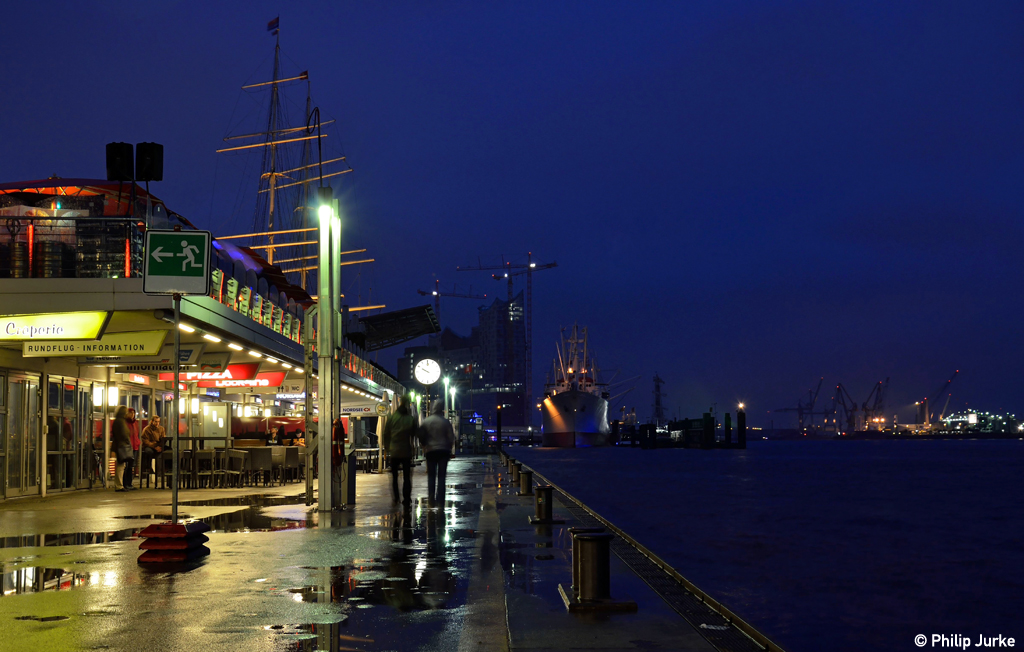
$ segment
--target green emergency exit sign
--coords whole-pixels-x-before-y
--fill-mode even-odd
[[[212,233],[205,231],[169,231],[151,230],[146,232],[144,276],[144,292],[148,294],[159,294],[206,295],[210,290]]]

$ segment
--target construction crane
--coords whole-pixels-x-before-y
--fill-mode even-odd
[[[433,296],[435,301],[435,314],[440,323],[440,297],[463,298],[482,300],[487,298],[487,294],[479,295],[473,294],[472,285],[467,292],[459,292],[457,284],[450,292],[445,292],[440,289],[439,280],[435,278],[435,289],[432,291],[417,290],[418,294],[424,296]]]
[[[527,283],[525,299],[525,337],[526,359],[526,386],[523,398],[524,404],[524,415],[531,415],[530,405],[533,399],[532,381],[532,277],[534,272],[557,267],[557,262],[538,265],[532,258],[532,252],[528,252],[526,263],[513,263],[502,256],[502,265],[483,265],[479,258],[476,266],[461,266],[456,268],[457,271],[479,271],[502,270],[503,274],[491,274],[495,279],[508,278],[508,290],[507,317],[505,321],[506,339],[506,350],[509,356],[508,363],[512,361],[511,354],[513,347],[512,313],[513,287],[513,276],[525,274]],[[506,364],[506,383],[511,384],[513,370],[511,364]]]
[[[801,398],[795,407],[780,408],[774,412],[796,412],[798,420],[798,427],[800,431],[804,431],[805,421],[805,417],[811,417],[811,422],[813,426],[813,417],[817,414],[826,414],[824,411],[815,413],[814,409],[823,381],[823,377],[820,378],[816,388],[812,390],[808,388],[808,399],[806,403]]]
[[[956,370],[952,376],[943,384],[934,397],[930,399],[926,396],[921,402],[915,403],[918,407],[918,422],[926,427],[930,427],[933,422],[933,415],[930,410],[929,405],[937,404],[943,395],[949,393],[949,388],[952,382],[958,374],[960,370]],[[935,421],[940,421],[944,418],[951,396],[951,394],[946,397],[946,401],[941,413]]]
[[[863,414],[865,430],[870,430],[873,424],[880,431],[884,423],[885,398],[888,388],[890,379],[887,377],[884,382],[880,381],[874,385],[870,393],[862,404],[861,409]]]

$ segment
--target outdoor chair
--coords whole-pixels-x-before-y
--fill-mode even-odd
[[[160,488],[167,488],[173,471],[172,466],[172,451],[166,450],[157,455],[157,469],[159,484]]]
[[[280,446],[269,447],[272,455],[272,474],[274,478],[280,478],[280,484],[284,484],[285,454],[285,448]]]
[[[290,446],[285,448],[285,455],[284,470],[288,475],[288,480],[297,480],[299,475],[299,462],[300,458],[299,453],[299,448],[296,446]]]
[[[197,481],[197,488],[203,486],[204,478],[208,486],[212,486],[214,475],[215,456],[213,450],[200,450],[195,452],[194,457],[194,465],[193,474]]]
[[[245,465],[246,453],[242,451],[232,450],[226,451],[226,464],[223,470],[225,484],[231,482],[232,486],[240,486],[243,478],[244,469]]]
[[[264,486],[267,486],[273,468],[271,448],[267,447],[254,447],[249,450],[249,461],[250,469],[254,477],[257,473],[262,476]]]
[[[215,448],[214,452],[213,481],[211,486],[224,487],[226,479],[227,457],[227,450],[223,448]]]
[[[157,458],[157,471],[159,478],[161,488],[170,488],[172,485],[173,466],[172,451],[166,450],[159,454]],[[179,460],[179,477],[181,482],[180,487],[188,487],[193,485],[192,479],[191,450],[182,450]]]

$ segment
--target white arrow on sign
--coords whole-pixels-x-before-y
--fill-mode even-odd
[[[151,254],[154,259],[158,262],[162,262],[162,258],[167,257],[173,257],[175,254],[168,252],[162,252],[162,247],[157,247]]]

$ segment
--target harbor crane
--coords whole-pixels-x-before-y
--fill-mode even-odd
[[[934,414],[930,411],[929,405],[937,404],[944,394],[948,394],[950,385],[960,371],[956,370],[953,374],[940,388],[933,398],[925,397],[922,401],[915,404],[918,408],[918,423],[928,427],[932,426]],[[942,410],[935,422],[941,421],[944,417],[952,394],[946,395],[946,401]]]
[[[813,426],[813,417],[818,414],[828,414],[823,411],[815,413],[814,409],[824,379],[821,377],[815,389],[808,389],[808,396],[806,404],[802,399],[798,400],[796,407],[779,408],[774,412],[796,412],[798,420],[798,427],[801,432],[805,429],[805,418],[810,417]]]
[[[433,296],[435,304],[435,313],[440,323],[440,300],[441,296],[453,298],[466,298],[470,299],[483,300],[487,298],[486,294],[480,295],[474,294],[471,285],[467,292],[460,292],[456,284],[450,292],[441,291],[439,280],[435,278],[435,289],[431,291],[417,290],[417,293],[422,296]]]
[[[884,382],[880,381],[874,385],[868,396],[862,404],[862,410],[864,421],[864,426],[866,430],[872,429],[872,425],[876,426],[878,430],[882,430],[882,426],[884,423],[885,397],[888,389],[890,379],[887,377]]]
[[[526,390],[524,396],[524,414],[531,414],[530,405],[533,399],[532,386],[532,277],[534,272],[557,267],[557,262],[538,264],[532,257],[532,252],[528,252],[526,263],[513,263],[502,256],[502,265],[484,265],[478,257],[478,264],[473,266],[458,266],[456,271],[484,271],[501,270],[502,273],[492,273],[492,278],[499,279],[508,278],[508,295],[506,327],[506,349],[508,357],[506,367],[506,382],[511,384],[513,368],[512,361],[513,342],[512,315],[513,287],[513,277],[525,274],[527,283],[525,298],[525,306]]]
[[[848,433],[856,431],[858,404],[840,382],[836,387],[832,407],[833,423],[837,432],[839,431],[841,422]]]

